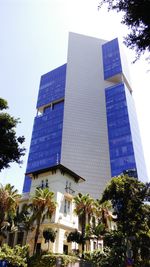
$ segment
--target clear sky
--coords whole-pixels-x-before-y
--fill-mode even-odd
[[[15,185],[21,193],[22,188],[28,152],[29,148],[34,117],[36,113],[35,109],[40,79],[41,75],[65,63],[67,56],[67,52],[68,32],[70,31],[108,40],[118,37],[123,41],[123,37],[127,32],[127,28],[120,23],[121,19],[121,15],[114,12],[107,12],[106,8],[102,8],[99,12],[97,7],[99,2],[95,0],[0,0],[0,96],[8,100],[9,107],[9,113],[15,117],[19,117],[22,123],[17,126],[17,135],[24,135],[26,139],[25,146],[27,150],[24,159],[24,163],[21,168],[16,164],[12,164],[11,168],[3,170],[0,174],[0,182],[4,184],[9,182]],[[142,140],[147,169],[150,178],[150,108],[150,72],[147,72],[150,68],[147,62],[142,58],[135,64],[130,63],[134,60],[134,52],[125,47],[124,49],[128,59],[132,83],[133,95],[135,102]]]

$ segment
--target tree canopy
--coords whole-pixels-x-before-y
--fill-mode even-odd
[[[149,186],[139,181],[135,178],[129,177],[126,175],[120,175],[122,176],[115,177],[112,179],[104,191],[103,194],[101,201],[102,202],[107,200],[111,200],[114,209],[117,215],[117,219],[118,227],[123,233],[127,233],[131,235],[135,234],[138,231],[144,229],[144,230],[148,229],[148,224],[147,226],[148,221],[147,214],[146,210],[148,209],[147,204],[144,204],[147,199],[148,199],[149,191]]]
[[[50,242],[54,243],[56,238],[56,231],[51,228],[47,228],[43,230],[43,236],[45,240],[45,243],[48,243],[48,252],[49,250],[49,244]]]
[[[104,4],[108,4],[108,10],[115,10],[118,12],[122,12],[123,14],[122,23],[128,26],[129,30],[128,34],[125,38],[125,42],[126,46],[132,49],[135,49],[136,53],[136,58],[139,58],[140,55],[146,51],[150,52],[150,18],[149,14],[150,10],[150,0],[100,0],[100,4],[99,7],[100,7]]]
[[[20,121],[11,116],[7,113],[2,111],[8,108],[8,106],[7,101],[1,98],[0,99],[0,147],[0,171],[5,168],[8,168],[10,165],[10,163],[15,162],[20,164],[22,162],[20,159],[22,155],[23,157],[25,150],[25,148],[21,146],[24,142],[25,138],[22,136],[17,137],[16,134],[16,129],[15,129],[17,125]]]
[[[46,228],[48,229],[44,229],[43,232],[43,236],[45,240],[45,242],[49,242],[50,241],[54,243],[56,236],[56,232],[51,228]]]
[[[136,267],[141,266],[145,267],[150,265],[149,259],[150,253],[149,245],[150,239],[150,219],[149,215],[150,211],[150,206],[148,202],[150,194],[149,184],[145,184],[139,181],[138,179],[130,177],[127,175],[121,175],[112,179],[104,191],[100,202],[103,203],[103,201],[110,200],[112,203],[113,208],[117,216],[117,230],[107,234],[104,239],[104,244],[111,247],[111,257],[114,257],[115,261],[115,255],[122,252],[122,255],[117,266],[124,266],[123,260],[126,258],[132,258]],[[138,243],[138,249],[136,248]]]
[[[82,238],[83,240],[82,235],[79,231],[75,230],[75,231],[69,233],[67,237],[67,242],[75,242],[79,244],[82,244]]]

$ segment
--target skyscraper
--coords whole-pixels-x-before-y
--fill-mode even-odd
[[[67,63],[43,75],[41,79],[37,104],[37,114],[34,123],[29,155],[23,192],[30,191],[30,179],[28,175],[35,175],[40,172],[44,172],[54,166],[61,164],[65,166],[82,177],[86,180],[80,187],[82,193],[90,193],[93,197],[98,198],[111,177],[118,175],[124,171],[134,169],[139,179],[143,181],[147,181],[147,176],[138,126],[132,93],[132,89],[125,58],[119,46],[118,39],[107,41],[74,33],[70,33],[69,37],[68,54]]]

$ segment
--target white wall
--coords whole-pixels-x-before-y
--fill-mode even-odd
[[[74,210],[75,206],[73,200],[73,195],[69,194],[66,193],[66,181],[68,181],[68,186],[70,182],[71,183],[71,187],[75,192],[76,195],[79,192],[80,182],[79,185],[71,175],[67,173],[63,173],[58,169],[57,168],[56,172],[49,171],[44,173],[38,174],[37,178],[33,179],[32,180],[31,187],[30,196],[34,195],[36,188],[41,185],[42,179],[45,183],[47,179],[48,180],[49,190],[54,192],[55,194],[55,199],[57,203],[56,211],[54,215],[51,220],[47,219],[42,223],[41,229],[48,228],[46,227],[51,227],[57,232],[56,237],[55,243],[51,245],[51,251],[59,253],[63,253],[63,244],[67,244],[70,250],[71,249],[75,247],[71,244],[67,242],[65,234],[66,232],[68,233],[73,230],[78,229],[78,217],[75,215]],[[66,213],[64,213],[64,203],[65,199],[70,199],[70,212]],[[47,243],[45,246],[43,238],[39,238],[39,242],[42,242],[42,249],[47,249]],[[31,233],[28,238],[29,244],[33,239]],[[41,230],[41,234],[42,232],[44,230]]]
[[[47,179],[48,180],[49,190],[54,192],[55,194],[55,199],[57,203],[57,206],[55,214],[52,218],[51,222],[63,225],[67,228],[67,227],[75,229],[78,228],[78,219],[76,215],[75,217],[74,210],[74,203],[72,199],[70,202],[70,212],[66,214],[64,214],[64,207],[65,195],[66,191],[65,189],[66,185],[66,181],[71,182],[71,187],[75,192],[75,194],[77,194],[79,190],[79,184],[75,182],[75,181],[70,175],[66,173],[62,174],[60,170],[57,170],[56,173],[52,173],[51,171],[39,174],[37,178],[32,180],[30,195],[34,195],[35,189],[39,186],[40,186],[43,179],[44,183]],[[49,223],[46,219],[45,224]]]
[[[84,193],[89,193],[94,197],[98,199],[107,182],[111,176],[110,172],[108,140],[107,131],[106,112],[104,88],[112,84],[103,80],[103,67],[101,46],[105,41],[73,33],[70,33],[69,38],[69,42],[67,66],[67,71],[65,95],[64,120],[63,129],[62,146],[61,163],[86,179],[86,182],[80,185],[80,191]]]

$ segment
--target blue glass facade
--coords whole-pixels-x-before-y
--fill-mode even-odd
[[[30,191],[31,183],[31,178],[30,177],[26,175],[24,181],[23,189],[23,193],[28,192]]]
[[[124,84],[118,84],[116,85],[105,89],[106,107],[107,117],[108,133],[109,145],[110,155],[111,173],[112,177],[118,175],[124,171],[127,170],[132,169],[136,169],[136,165],[133,147],[132,137],[131,133],[130,124],[127,105],[125,90]]]
[[[39,92],[37,104],[37,109],[42,108],[42,113],[36,116],[34,122],[30,147],[27,166],[26,173],[32,173],[41,170],[43,170],[56,165],[60,162],[62,135],[63,122],[64,104],[65,82],[66,76],[66,64],[42,76],[41,79]],[[23,192],[29,192],[31,180],[26,175],[24,185]]]
[[[45,169],[54,165],[60,161],[61,145],[62,135],[63,115],[64,103],[63,101],[53,105],[53,108],[46,108],[42,116],[36,117],[34,122],[33,131],[31,142],[29,155],[28,160],[27,168],[26,173],[30,173],[43,169]]]
[[[122,69],[120,53],[119,48],[118,40],[117,38],[113,40],[104,44],[102,47],[103,63],[104,75],[104,79],[106,80],[118,74],[122,73]]]
[[[58,68],[42,76],[41,79],[38,97],[37,104],[37,108],[42,107],[40,106],[46,105],[52,102],[62,98],[64,97],[65,89],[66,72],[66,68],[67,64],[64,64]]]

